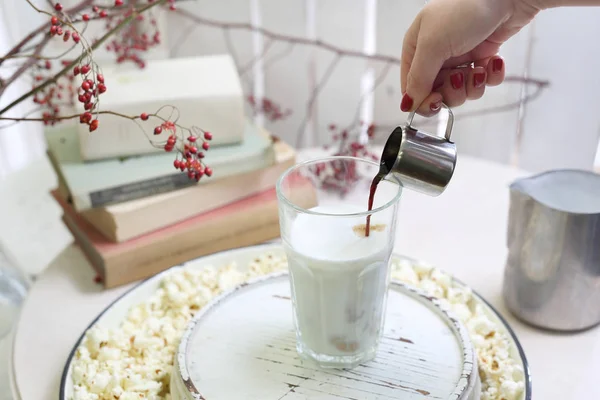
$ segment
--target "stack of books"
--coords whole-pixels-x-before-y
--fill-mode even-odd
[[[113,139],[114,151],[104,142],[101,159],[96,154],[91,158],[89,143],[82,141],[82,133],[77,125],[49,128],[46,132],[49,159],[58,176],[59,186],[51,193],[64,211],[63,220],[92,265],[106,289],[151,276],[170,267],[210,253],[261,243],[279,237],[278,209],[275,186],[279,176],[296,162],[296,155],[294,149],[245,117],[238,139],[231,142],[232,133],[228,133],[229,143],[218,144],[206,152],[206,163],[214,170],[213,175],[196,182],[174,168],[175,153],[155,152],[151,146],[140,146],[136,153],[135,146],[129,146],[128,154],[124,155],[117,139]],[[315,195],[307,184],[307,190],[295,201],[307,208],[315,204]],[[132,134],[144,135],[135,126]],[[103,135],[100,130],[86,135]],[[215,138],[220,134],[214,131]]]

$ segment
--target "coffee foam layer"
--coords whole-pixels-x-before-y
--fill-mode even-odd
[[[341,261],[358,260],[371,257],[385,249],[389,238],[387,221],[378,220],[377,215],[373,215],[371,219],[371,231],[369,236],[365,237],[365,230],[366,216],[356,217],[346,217],[338,214],[348,214],[364,212],[366,208],[353,205],[345,205],[313,207],[310,211],[326,214],[337,214],[332,216],[326,215],[301,214],[293,221],[290,234],[290,247],[296,252],[314,259],[329,261]]]

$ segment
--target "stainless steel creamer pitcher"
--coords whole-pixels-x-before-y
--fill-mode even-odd
[[[536,326],[554,330],[570,331],[585,329],[600,323],[600,175],[583,170],[555,170],[512,182],[510,189],[510,205],[507,238],[508,254],[505,270],[503,294],[506,305],[517,317]]]
[[[452,112],[444,103],[442,107],[448,111],[448,119],[445,133],[443,137],[420,131],[412,126],[415,113],[410,113],[406,124],[395,129],[387,140],[382,153],[379,176],[385,176],[389,175],[399,182],[403,187],[432,196],[438,196],[445,190],[453,175],[457,159],[456,145],[450,140],[454,118]]]

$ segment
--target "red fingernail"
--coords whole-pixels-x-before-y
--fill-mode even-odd
[[[432,112],[436,112],[440,110],[441,106],[441,100],[430,104],[430,109]]]
[[[480,87],[484,84],[486,76],[484,72],[479,72],[481,73],[475,73],[473,76],[473,83],[476,88]]]
[[[403,99],[402,97],[401,105],[400,107],[403,112],[407,112],[412,108],[413,104],[413,100],[408,94],[404,94]]]
[[[451,83],[453,88],[456,89],[460,89],[463,87],[464,81],[464,77],[462,73],[458,72],[459,73],[452,74],[450,77]]]
[[[492,67],[493,72],[498,72],[502,70],[503,66],[503,59],[499,58],[497,58],[493,60]]]

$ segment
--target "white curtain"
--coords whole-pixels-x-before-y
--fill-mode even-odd
[[[0,121],[0,179],[11,173],[24,167],[45,153],[45,143],[43,137],[43,124],[36,122],[23,122],[14,124],[6,121]],[[42,17],[32,10],[25,0],[1,0],[0,5],[0,54],[4,55],[31,30],[36,28],[43,21]],[[21,80],[12,84],[0,98],[0,107],[5,106],[24,93],[30,88],[29,76],[25,75]],[[22,104],[12,109],[6,116],[15,117],[23,116],[33,105],[31,100],[25,100]],[[5,62],[0,68],[0,77],[7,78],[16,67],[18,62]]]

